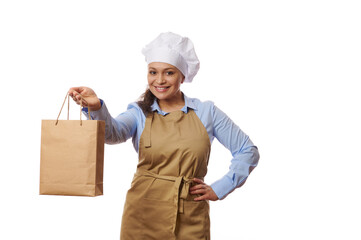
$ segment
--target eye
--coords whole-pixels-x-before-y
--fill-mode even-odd
[[[155,71],[151,70],[149,72],[150,75],[155,75],[157,73]]]
[[[175,73],[172,71],[168,71],[167,70],[166,75],[173,75]]]

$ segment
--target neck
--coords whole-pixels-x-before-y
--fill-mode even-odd
[[[170,99],[166,99],[158,100],[158,104],[162,111],[169,112],[176,111],[182,109],[185,103],[184,99],[183,94],[184,93],[180,92],[177,95]]]

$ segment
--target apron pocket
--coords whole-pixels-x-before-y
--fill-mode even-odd
[[[209,209],[209,203],[206,201],[198,201],[200,202],[192,201],[184,201],[184,213],[178,215],[179,221],[179,228],[177,232],[177,236],[181,239],[194,240],[201,240],[210,239],[210,232]]]
[[[141,202],[141,206],[138,206],[143,210],[140,217],[143,225],[142,232],[142,236],[146,239],[172,239],[174,236],[172,231],[175,218],[174,217],[174,204],[169,202],[160,201],[143,199]]]

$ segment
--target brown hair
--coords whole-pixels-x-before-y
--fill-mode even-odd
[[[145,116],[147,116],[147,114],[152,112],[152,111],[151,107],[154,102],[154,101],[156,98],[150,90],[149,87],[140,97],[138,102],[137,103],[142,110]]]

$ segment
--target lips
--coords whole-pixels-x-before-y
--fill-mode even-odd
[[[163,87],[158,86],[154,86],[154,87],[156,90],[156,91],[160,92],[164,92],[168,90],[170,87],[168,86],[169,87],[161,86]]]

